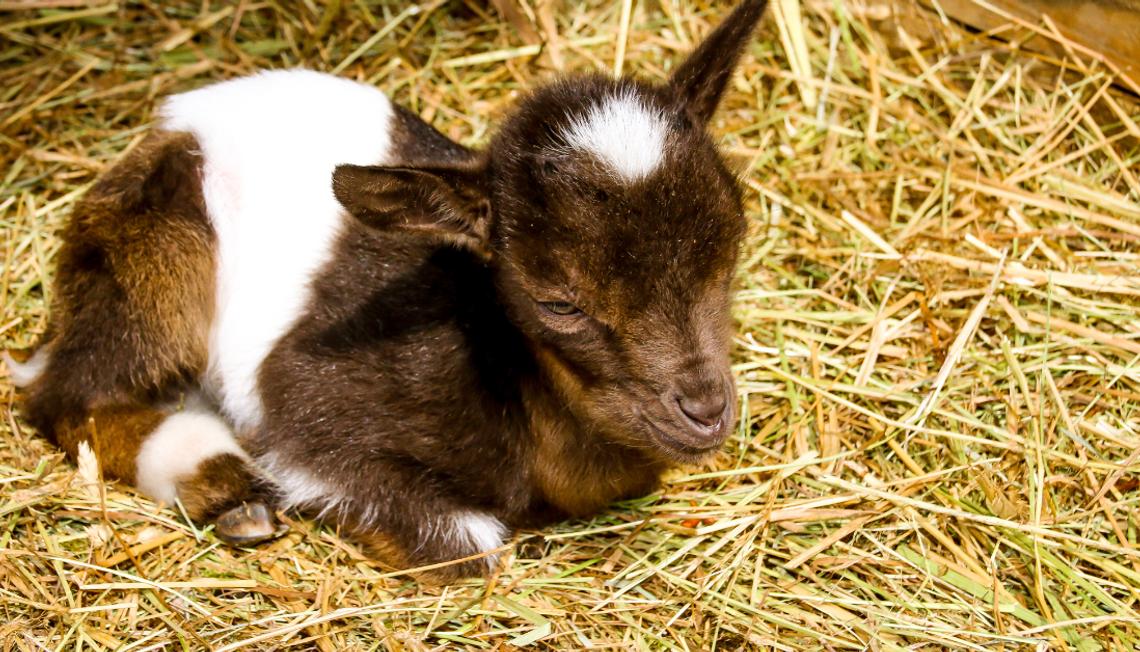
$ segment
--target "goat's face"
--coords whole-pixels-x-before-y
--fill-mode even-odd
[[[728,366],[729,288],[744,226],[737,186],[701,125],[657,87],[595,76],[561,82],[533,94],[504,125],[490,151],[494,178],[490,246],[497,265],[499,285],[514,320],[529,337],[544,369],[572,410],[594,430],[675,460],[690,461],[719,446],[733,423],[734,392]]]
[[[589,76],[561,81],[532,93],[506,121],[489,149],[464,161],[428,161],[406,167],[339,167],[334,176],[335,196],[357,217],[376,226],[432,232],[482,255],[495,266],[500,293],[514,322],[526,334],[547,377],[588,430],[647,451],[661,460],[693,461],[720,445],[733,423],[734,393],[728,365],[729,287],[744,226],[738,188],[704,129],[764,6],[764,0],[745,0],[662,85]]]

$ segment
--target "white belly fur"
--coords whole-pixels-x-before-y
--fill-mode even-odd
[[[385,95],[374,88],[328,75],[300,70],[268,72],[217,84],[170,98],[161,109],[161,128],[194,133],[204,153],[203,193],[217,239],[218,257],[216,311],[211,330],[209,367],[202,385],[219,400],[223,412],[239,431],[258,425],[262,410],[257,383],[258,369],[276,342],[290,329],[307,305],[312,277],[328,260],[345,213],[332,194],[331,177],[336,164],[348,163],[362,165],[382,164],[389,159],[393,108]]]

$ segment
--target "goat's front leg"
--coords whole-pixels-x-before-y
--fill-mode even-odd
[[[494,515],[484,508],[463,504],[461,496],[451,495],[447,488],[450,483],[441,482],[428,471],[403,462],[356,458],[350,464],[319,455],[299,457],[270,452],[259,457],[259,461],[274,477],[286,504],[337,523],[348,537],[362,545],[369,556],[395,568],[412,570],[428,566],[432,567],[412,574],[431,583],[446,583],[467,577],[486,575],[497,567],[498,557],[493,551],[500,547],[509,533],[508,528]]]
[[[351,523],[348,528],[349,537],[360,544],[369,556],[401,569],[425,569],[412,574],[429,583],[446,584],[463,578],[486,575],[497,567],[499,556],[493,551],[502,546],[507,530],[499,520],[487,513],[471,509],[455,509],[436,513],[424,512],[416,515],[419,524],[403,523],[401,527],[393,527],[393,523]]]

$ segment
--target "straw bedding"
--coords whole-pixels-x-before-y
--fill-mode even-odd
[[[23,424],[9,378],[0,375],[0,649],[516,649],[1029,649],[1132,650],[1140,647],[1140,114],[1133,90],[1109,68],[1062,42],[1067,58],[1036,56],[1023,44],[1056,38],[1031,23],[974,33],[928,12],[902,19],[887,2],[780,1],[752,47],[713,126],[745,184],[751,229],[738,279],[735,363],[743,415],[737,432],[715,461],[671,474],[658,494],[616,506],[595,518],[519,535],[496,577],[429,589],[366,559],[331,529],[291,515],[289,535],[254,550],[234,550],[119,484],[101,482],[91,459],[74,466]],[[616,69],[659,79],[729,7],[696,1],[512,3],[511,21],[476,1],[87,3],[64,0],[0,1],[0,229],[3,252],[1,347],[28,347],[44,330],[57,228],[93,177],[141,139],[159,96],[264,67],[309,66],[373,83],[464,144],[484,143],[511,98],[557,70]]]

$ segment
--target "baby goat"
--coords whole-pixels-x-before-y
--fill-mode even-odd
[[[273,508],[294,508],[332,519],[373,553],[402,568],[472,557],[435,573],[442,580],[486,571],[510,530],[592,513],[614,499],[647,493],[669,465],[698,461],[717,449],[734,423],[734,390],[728,362],[730,284],[745,225],[738,186],[705,129],[766,2],[746,0],[661,84],[591,75],[555,81],[523,98],[484,152],[457,145],[371,87],[313,72],[278,70],[170,97],[152,134],[99,179],[76,207],[63,234],[52,319],[37,354],[12,369],[25,388],[27,419],[74,457],[86,441],[106,471],[162,502],[180,501],[192,520],[215,523],[219,538],[249,544],[274,534]]]

